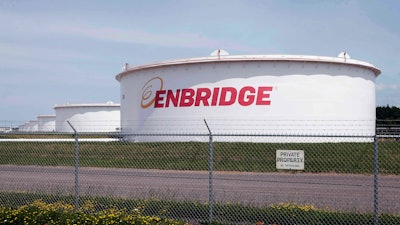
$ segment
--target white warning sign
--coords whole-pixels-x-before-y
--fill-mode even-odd
[[[276,153],[276,168],[279,170],[304,170],[304,151],[302,150],[277,150]]]

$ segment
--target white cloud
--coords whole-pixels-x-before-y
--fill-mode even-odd
[[[395,90],[399,89],[399,85],[397,84],[391,84],[377,83],[376,85],[376,89],[379,90]]]
[[[98,24],[94,25],[84,20],[79,23],[67,20],[54,20],[38,15],[23,16],[19,14],[11,13],[0,13],[0,25],[4,31],[5,36],[7,33],[18,34],[25,41],[32,39],[40,39],[35,41],[38,42],[43,37],[43,41],[51,39],[67,39],[72,37],[77,38],[87,38],[111,42],[152,45],[176,48],[207,48],[211,51],[217,48],[226,48],[231,50],[244,51],[257,51],[252,45],[243,44],[242,41],[235,41],[230,37],[224,37],[218,36],[212,37],[198,29],[194,30],[191,28],[176,30],[164,29],[165,27],[161,25],[160,29],[155,29],[158,27],[151,27],[147,31],[145,25],[139,28],[121,23],[118,27],[105,24]]]
[[[77,36],[112,42],[153,45],[177,48],[208,48],[211,50],[222,47],[242,51],[254,51],[254,48],[231,40],[226,40],[218,38],[211,38],[201,33],[185,32],[169,33],[155,32],[151,32],[143,30],[135,30],[106,27],[97,27],[62,25],[48,27],[53,31],[61,34]]]

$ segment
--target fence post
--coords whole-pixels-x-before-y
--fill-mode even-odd
[[[211,224],[213,220],[213,138],[212,133],[205,119],[204,120],[205,124],[209,132],[209,223]]]
[[[79,207],[78,198],[79,184],[78,186],[79,168],[79,149],[78,134],[76,130],[68,120],[67,121],[67,122],[74,132],[75,144],[75,211],[77,211]]]
[[[378,225],[379,224],[378,209],[378,204],[379,200],[378,195],[378,180],[379,166],[378,159],[379,161],[378,152],[378,139],[376,134],[374,137],[374,225]]]

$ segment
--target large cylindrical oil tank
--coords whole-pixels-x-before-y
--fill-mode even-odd
[[[26,123],[24,124],[22,124],[18,126],[18,131],[21,132],[25,132],[26,130]]]
[[[55,131],[55,120],[56,116],[54,115],[39,115],[38,117],[37,115],[38,127],[38,132],[51,132]]]
[[[337,57],[294,55],[215,55],[207,57],[167,61],[134,67],[126,66],[115,78],[120,82],[121,106],[121,127],[125,133],[208,133],[205,120],[213,134],[272,134],[327,135],[373,135],[375,131],[375,80],[381,71],[371,64],[366,62],[350,59],[345,52]],[[136,137],[135,141],[141,141],[140,137]]]
[[[21,132],[28,132],[29,126],[28,124],[30,123],[28,121],[18,127],[18,131]]]
[[[55,130],[58,132],[73,132],[71,126],[67,123],[68,120],[78,133],[83,132],[119,132],[120,128],[120,105],[112,102],[108,102],[106,103],[82,104],[73,104],[57,105],[54,107],[56,116],[55,119]]]
[[[24,131],[27,132],[37,132],[38,130],[38,120],[29,120],[29,121],[25,123],[25,127]]]

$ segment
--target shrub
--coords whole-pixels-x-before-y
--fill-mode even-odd
[[[70,225],[77,224],[106,225],[116,224],[155,225],[183,225],[186,223],[166,218],[162,218],[151,216],[142,216],[138,210],[134,210],[131,212],[127,212],[126,210],[113,208],[108,209],[97,212],[94,211],[90,202],[86,202],[79,210],[75,211],[72,205],[59,202],[48,204],[40,200],[37,200],[30,204],[22,206],[16,209],[13,209],[9,207],[0,207],[0,224],[35,224],[52,225],[61,224]]]

